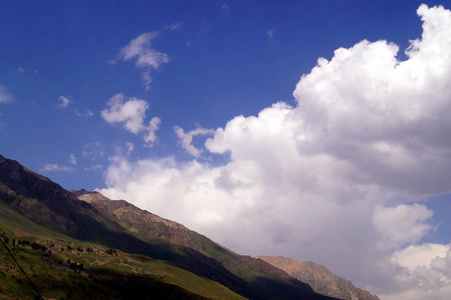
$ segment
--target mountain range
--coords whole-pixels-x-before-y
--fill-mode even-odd
[[[261,259],[240,255],[181,225],[141,209],[123,200],[111,200],[97,192],[81,191],[68,191],[49,179],[26,168],[16,161],[0,156],[0,269],[0,299],[305,299],[339,299],[318,293],[308,284],[294,277],[282,269]]]

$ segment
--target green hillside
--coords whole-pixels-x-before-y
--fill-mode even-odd
[[[233,299],[240,296],[251,299],[332,299],[315,293],[310,286],[265,262],[248,256],[241,256],[188,229],[182,225],[141,210],[124,201],[114,201],[107,199],[100,203],[79,200],[75,194],[64,189],[47,178],[32,172],[15,161],[7,159],[0,155],[0,182],[1,224],[0,233],[4,233],[9,247],[36,283],[37,289],[46,292],[65,291],[49,298],[59,299],[71,296],[81,299],[104,297],[108,299],[163,299],[167,298],[186,299],[203,297],[211,299]],[[4,251],[4,273],[6,277],[2,289],[8,292],[5,297],[14,299],[14,292],[33,297],[32,285],[23,278],[17,278],[19,270]]]
[[[128,254],[118,250],[76,240],[57,232],[50,230],[27,219],[4,204],[0,202],[0,238],[2,242],[0,248],[0,299],[39,299],[38,294],[29,282],[5,247],[7,247],[40,293],[46,299],[205,299],[245,299],[216,282],[201,277],[165,261],[155,260],[147,256]]]

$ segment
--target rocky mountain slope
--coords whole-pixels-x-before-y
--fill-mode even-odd
[[[291,293],[295,293],[292,287],[275,282],[267,281],[269,274],[271,278],[275,278],[281,282],[289,282],[308,293],[311,291],[309,286],[302,286],[298,283],[294,282],[291,276],[277,268],[261,260],[246,256],[239,255],[227,249],[205,237],[193,231],[178,223],[164,219],[156,215],[141,209],[123,200],[111,200],[99,193],[82,190],[80,191],[71,191],[81,200],[88,202],[103,214],[119,224],[131,234],[147,242],[168,243],[187,247],[218,262],[230,272],[242,278],[256,288],[264,290],[270,290],[275,294],[282,297],[288,297]]]
[[[303,282],[308,283],[317,293],[341,299],[352,300],[379,300],[378,297],[365,290],[359,288],[355,286],[349,281],[332,273],[326,268],[317,264],[280,256],[259,256],[259,258],[285,271],[289,274]]]
[[[12,236],[10,240],[24,236],[29,241],[40,241],[48,249],[52,245],[58,245],[59,252],[52,251],[44,256],[51,258],[38,260],[49,273],[57,273],[62,258],[68,260],[68,264],[76,269],[79,264],[72,264],[72,246],[60,245],[69,239],[73,243],[77,243],[82,251],[76,251],[78,257],[83,257],[88,249],[97,249],[97,254],[107,251],[108,255],[119,254],[124,255],[124,259],[117,261],[112,268],[99,267],[100,257],[91,260],[85,259],[83,265],[89,271],[77,273],[82,277],[97,272],[101,278],[115,278],[122,284],[105,286],[106,280],[88,281],[91,287],[98,290],[107,289],[120,296],[123,290],[130,292],[134,290],[133,286],[153,286],[166,292],[182,290],[185,299],[205,299],[199,292],[193,294],[185,291],[203,290],[202,286],[191,286],[185,282],[193,282],[195,278],[203,278],[226,288],[233,294],[252,299],[332,299],[316,293],[306,284],[290,276],[284,272],[261,260],[239,255],[178,224],[141,210],[124,201],[111,201],[96,193],[85,197],[87,201],[81,201],[73,194],[47,178],[25,168],[17,162],[0,156],[0,204],[5,208],[0,211],[4,220],[19,218],[23,228],[11,227],[7,221],[2,224],[10,229],[0,229]],[[143,264],[156,259],[167,267],[169,261],[171,266],[185,270],[185,280],[182,287],[176,271],[170,273],[174,277],[170,284],[163,282],[170,275],[165,275],[156,281]],[[24,259],[35,260],[37,252],[23,247],[16,249]],[[124,278],[122,266],[132,266],[131,271]],[[40,285],[46,290],[52,290],[44,282]],[[75,287],[67,282],[59,286],[68,285],[73,292]],[[222,297],[210,295],[206,298],[216,299]],[[89,284],[81,282],[80,289]],[[89,193],[77,193],[80,197]],[[141,299],[152,298],[140,295]],[[15,277],[8,277],[14,283]],[[118,291],[114,289],[118,287],[123,287]],[[96,251],[88,251],[91,255]],[[144,270],[141,274],[136,270]]]

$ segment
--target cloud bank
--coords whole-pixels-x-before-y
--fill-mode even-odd
[[[448,299],[451,295],[451,283],[449,246],[421,244],[422,238],[431,233],[433,213],[424,201],[432,196],[451,194],[451,138],[451,119],[448,115],[451,104],[451,12],[440,6],[430,8],[422,4],[417,11],[423,22],[423,34],[406,49],[407,61],[398,60],[399,46],[382,40],[374,42],[362,41],[350,48],[336,49],[331,61],[319,57],[317,66],[301,77],[293,93],[296,103],[294,107],[282,102],[276,103],[251,117],[236,116],[205,142],[205,149],[212,154],[230,156],[229,162],[219,166],[194,161],[179,163],[172,157],[131,161],[124,157],[111,164],[106,173],[106,189],[99,191],[113,199],[125,199],[156,214],[180,222],[238,252],[254,255],[283,255],[319,263],[359,285],[382,295],[384,299]],[[122,109],[112,109],[114,102],[104,114],[113,122],[122,122],[131,133],[142,128],[142,117],[122,117]],[[175,128],[182,146],[195,157],[200,153],[190,148],[192,136]]]

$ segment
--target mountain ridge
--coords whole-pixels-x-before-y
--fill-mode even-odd
[[[117,249],[131,255],[140,254],[153,259],[166,260],[192,273],[217,282],[234,292],[250,299],[334,299],[317,294],[306,284],[293,278],[283,271],[263,261],[246,256],[241,256],[221,246],[177,223],[164,219],[135,207],[123,200],[118,202],[112,201],[109,205],[115,206],[116,210],[108,206],[101,207],[99,203],[81,201],[73,194],[47,178],[23,167],[20,163],[0,156],[0,202],[20,214],[25,218],[52,230],[63,233],[84,243],[94,243],[108,248],[110,253]],[[134,219],[130,223],[130,217],[147,215],[148,221],[140,224]],[[156,235],[147,235],[143,229],[156,224]],[[84,193],[97,196],[99,201],[103,201],[99,195],[94,193]]]
[[[239,255],[196,232],[189,229],[183,225],[160,217],[147,211],[143,210],[124,200],[112,200],[97,192],[82,191],[72,191],[78,198],[91,204],[100,211],[109,216],[127,230],[145,241],[162,240],[169,243],[188,247],[219,262],[234,274],[243,274],[251,272],[247,279],[251,280],[252,276],[257,277],[259,272],[270,273],[282,280],[287,281],[292,281],[292,277],[285,272],[261,260],[247,256]],[[276,284],[272,283],[271,288],[281,294],[285,292]],[[255,284],[261,288],[266,287],[270,282],[263,282]]]
[[[261,259],[285,271],[289,274],[298,279],[309,284],[317,293],[346,300],[380,300],[378,297],[363,289],[357,287],[347,280],[334,274],[323,266],[314,263],[281,256],[257,256]]]

